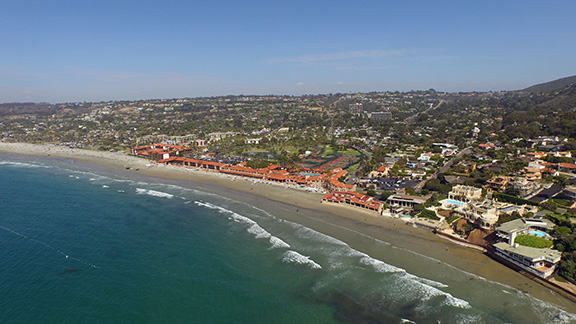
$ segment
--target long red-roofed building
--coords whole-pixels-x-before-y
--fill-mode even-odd
[[[340,204],[341,203],[353,206],[367,209],[381,213],[384,205],[382,202],[374,201],[374,198],[370,196],[352,192],[347,191],[345,192],[333,192],[326,195],[322,198],[322,202],[336,203]]]
[[[147,157],[158,160],[159,164],[176,165],[192,168],[197,168],[206,171],[218,172],[233,175],[261,179],[276,182],[318,188],[322,188],[328,191],[344,192],[354,190],[356,185],[349,185],[342,183],[339,179],[347,174],[347,171],[340,168],[336,168],[326,171],[322,170],[296,169],[287,170],[276,164],[272,164],[264,168],[256,169],[246,166],[246,161],[237,165],[229,165],[224,163],[188,158],[179,156],[181,152],[190,151],[186,147],[162,144],[153,144],[139,147],[135,147],[131,150],[133,154]],[[309,174],[303,174],[302,171],[319,171],[319,175]]]

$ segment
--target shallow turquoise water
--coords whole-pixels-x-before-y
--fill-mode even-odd
[[[298,224],[282,220],[269,211],[199,191],[95,168],[91,169],[66,161],[0,155],[0,284],[0,323],[7,323],[289,323],[398,323],[409,320],[419,323],[519,323],[572,322],[576,317],[506,286],[491,282],[382,241],[374,241],[372,248],[386,251],[386,260],[378,260],[356,250],[339,240]],[[407,257],[415,267],[402,268],[394,264],[406,264]]]
[[[530,231],[529,233],[532,235],[545,238],[546,236],[547,238],[548,234],[540,231]]]

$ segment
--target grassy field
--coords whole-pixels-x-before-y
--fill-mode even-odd
[[[349,149],[344,151],[334,151],[333,147],[330,145],[326,145],[324,148],[324,152],[322,155],[322,157],[324,157],[331,154],[338,153],[345,155],[360,155],[360,154],[357,150],[353,149]]]

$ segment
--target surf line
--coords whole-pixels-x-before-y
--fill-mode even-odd
[[[57,253],[61,254],[63,256],[67,259],[71,259],[97,269],[101,269],[99,266],[74,257],[67,254],[61,251],[46,243],[25,235],[17,232],[9,228],[0,225],[0,228],[12,233],[25,239],[31,240],[48,248],[51,249]]]

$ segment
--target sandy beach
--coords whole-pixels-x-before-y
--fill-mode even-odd
[[[382,240],[435,259],[492,281],[500,282],[528,293],[535,297],[555,304],[570,312],[576,312],[576,304],[484,255],[481,251],[464,247],[434,235],[430,230],[415,228],[399,219],[379,215],[375,213],[351,207],[321,203],[322,194],[309,192],[303,189],[289,188],[283,185],[258,182],[254,180],[172,166],[157,165],[147,160],[118,152],[105,152],[76,149],[63,146],[0,142],[0,153],[67,159],[81,163],[100,166],[123,172],[162,179],[161,181],[210,192],[255,205],[265,210],[270,210],[288,220],[294,221],[342,240],[354,248],[378,259],[378,251],[374,251],[366,238]]]

